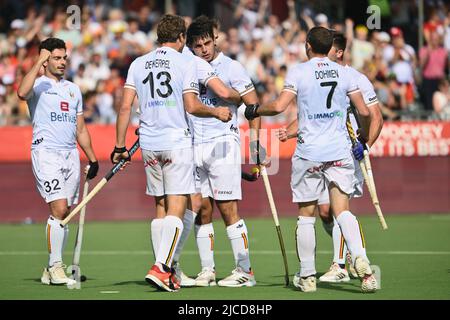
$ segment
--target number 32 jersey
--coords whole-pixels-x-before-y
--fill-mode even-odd
[[[135,59],[130,66],[124,87],[134,89],[138,97],[140,109],[140,144],[142,149],[156,151],[171,150],[192,147],[192,136],[189,128],[189,124],[183,101],[183,93],[192,92],[198,95],[198,80],[195,61],[192,59],[169,47],[161,47]]]
[[[294,65],[288,72],[283,89],[297,95],[298,118],[299,123],[298,140],[295,153],[300,157],[308,160],[321,162],[339,160],[347,157],[351,154],[348,146],[346,129],[347,95],[360,91],[346,68],[326,58],[313,58],[307,62]]]

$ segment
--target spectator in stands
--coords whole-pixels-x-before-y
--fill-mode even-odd
[[[363,68],[364,63],[368,60],[372,59],[373,55],[374,55],[375,51],[373,44],[368,41],[368,29],[363,25],[358,25],[355,29],[356,36],[353,40],[351,44],[351,49],[352,65],[355,69],[360,70]]]
[[[85,123],[90,124],[88,123],[93,123],[97,120],[98,116],[98,111],[96,103],[96,92],[94,91],[88,91],[84,96],[83,100],[84,106],[83,114],[85,119]]]
[[[445,71],[448,60],[448,52],[442,46],[442,37],[435,31],[431,31],[429,37],[429,41],[426,46],[422,47],[419,53],[420,65],[422,72],[422,85],[423,101],[426,110],[433,110],[432,99],[434,92],[438,90],[438,85],[441,79],[445,78]]]
[[[252,32],[257,25],[263,25],[264,14],[265,14],[268,4],[268,0],[260,0],[259,3],[255,0],[240,0],[234,14],[234,17],[237,22],[239,34],[239,37],[241,41],[247,42],[252,40],[251,36]]]
[[[97,92],[96,99],[95,103],[97,107],[99,115],[99,122],[103,124],[114,124],[116,121],[117,115],[114,109],[114,100],[113,95],[106,90],[106,80],[99,80],[95,91]]]
[[[73,82],[80,87],[82,94],[84,94],[95,89],[96,83],[95,79],[92,78],[87,76],[85,72],[86,67],[82,62],[78,67],[77,73],[75,74],[73,78]]]
[[[144,32],[139,30],[139,23],[137,18],[130,18],[128,21],[128,30],[124,34],[124,39],[128,41],[128,42],[132,47],[133,54],[136,56],[140,56],[147,52],[151,51],[152,47],[147,36]]]
[[[450,121],[450,88],[449,81],[445,78],[439,81],[438,89],[433,95],[433,109],[434,111],[432,115],[431,119]]]
[[[103,59],[101,53],[99,52],[94,52],[91,57],[91,58],[90,62],[86,65],[85,76],[88,78],[92,79],[95,83],[94,88],[95,86],[99,80],[105,80],[109,78],[111,73],[110,68],[107,63],[106,59]]]

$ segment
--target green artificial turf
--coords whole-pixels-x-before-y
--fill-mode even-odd
[[[381,290],[373,294],[360,294],[360,282],[356,278],[347,283],[333,284],[318,283],[318,290],[314,293],[303,293],[293,288],[292,279],[299,266],[295,249],[294,235],[296,224],[296,218],[281,218],[281,225],[288,256],[291,285],[284,288],[284,269],[273,219],[245,219],[249,233],[251,261],[258,285],[251,288],[225,288],[221,287],[199,288],[182,288],[178,293],[159,292],[143,280],[154,260],[150,244],[150,222],[94,222],[86,221],[80,267],[82,271],[88,278],[80,290],[69,290],[64,286],[43,286],[39,280],[47,260],[44,224],[22,225],[0,224],[0,299],[106,299],[172,299],[181,300],[198,299],[202,300],[223,299],[241,300],[266,299],[278,300],[307,299],[450,299],[450,215],[389,215],[385,217],[390,229],[383,232],[375,216],[361,217],[371,264],[381,266]],[[214,224],[216,234],[215,243],[215,259],[218,279],[226,277],[234,267],[233,255],[222,221],[218,220]],[[332,260],[332,243],[318,218],[316,222],[317,245],[316,266],[319,276],[327,270]],[[181,265],[186,275],[195,276],[200,270],[200,263],[192,231],[181,258]],[[71,264],[77,224],[72,223],[69,242],[64,257],[64,264]]]

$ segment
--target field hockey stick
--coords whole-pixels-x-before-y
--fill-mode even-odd
[[[281,229],[275,204],[269,180],[265,166],[261,165],[261,175],[263,178],[264,183],[269,203],[276,228],[283,259],[285,271],[285,285],[288,286],[289,284],[289,275],[287,257],[283,239]]]
[[[388,228],[381,209],[377,195],[370,161],[368,151],[364,149],[364,161],[358,161],[365,181],[378,217],[381,224],[383,230],[386,230]],[[348,108],[346,123],[347,129],[352,145],[355,146],[357,142],[357,138],[353,129],[350,119],[350,112],[354,114],[355,119],[357,122],[359,128],[360,126],[359,121],[356,113],[352,107]]]
[[[90,201],[104,186],[123,166],[127,160],[123,159],[113,166],[113,167],[98,183],[91,192],[90,191],[85,199],[84,197],[82,201],[61,223],[62,228]],[[134,153],[138,150],[139,146],[139,137],[128,151],[130,159]]]
[[[86,280],[86,277],[81,275],[81,270],[79,265],[83,236],[84,222],[85,218],[86,206],[81,209],[79,221],[79,225],[77,230],[76,239],[73,258],[72,265],[68,266],[67,271],[71,276],[69,276],[77,282],[73,285],[66,285],[70,289],[81,289],[81,281]],[[87,197],[89,185],[89,179],[85,178],[85,181],[83,189],[83,199]],[[88,165],[87,169],[90,167]]]

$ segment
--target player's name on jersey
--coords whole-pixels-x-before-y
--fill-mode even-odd
[[[170,61],[166,59],[153,59],[155,60],[146,61],[145,64],[145,69],[160,68],[170,69]]]
[[[339,78],[339,76],[338,71],[333,69],[328,69],[330,70],[323,70],[315,71],[315,75],[316,79],[334,78]]]

